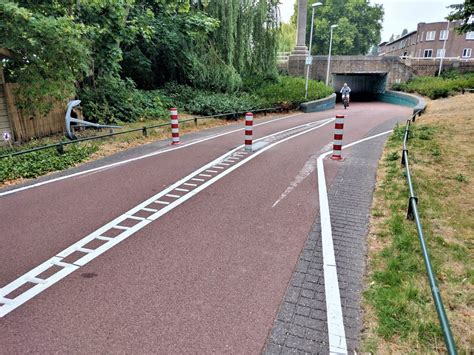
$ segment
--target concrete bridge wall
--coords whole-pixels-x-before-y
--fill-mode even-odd
[[[360,86],[368,87],[370,81],[376,81],[376,88],[373,88],[374,92],[380,92],[380,82],[382,75],[386,89],[394,83],[405,82],[415,76],[415,71],[404,63],[400,61],[399,57],[379,57],[357,56],[331,56],[329,83],[339,88],[339,80],[342,75],[351,76],[351,80],[355,83],[357,81],[366,80],[366,83],[360,82]],[[310,73],[310,78],[325,81],[326,77],[328,59],[327,56],[313,56],[313,64]],[[305,56],[299,55],[290,55],[288,65],[288,74],[296,76],[303,76],[305,67]]]

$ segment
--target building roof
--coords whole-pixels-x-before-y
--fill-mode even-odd
[[[386,43],[386,45],[390,45],[404,39],[417,32],[416,30],[409,32],[403,36],[400,37],[390,42]]]

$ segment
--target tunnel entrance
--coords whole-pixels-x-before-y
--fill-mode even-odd
[[[347,83],[351,90],[351,101],[375,101],[377,94],[384,93],[385,91],[387,80],[387,72],[365,72],[363,73],[332,73],[332,80],[333,86],[337,95],[337,102],[341,101],[341,97],[340,90],[344,83]]]

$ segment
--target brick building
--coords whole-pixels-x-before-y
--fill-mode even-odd
[[[447,23],[449,22],[436,22],[432,23],[418,23],[417,30],[408,33],[393,41],[380,43],[378,47],[378,52],[381,56],[385,55],[418,58],[457,58],[467,60],[474,60],[474,31],[463,34],[458,34],[455,30],[458,24],[457,22]]]

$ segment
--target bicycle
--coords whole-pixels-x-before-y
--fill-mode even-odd
[[[342,96],[342,100],[344,107],[344,109],[348,108],[346,107],[349,106],[349,100],[348,95],[344,95]]]

